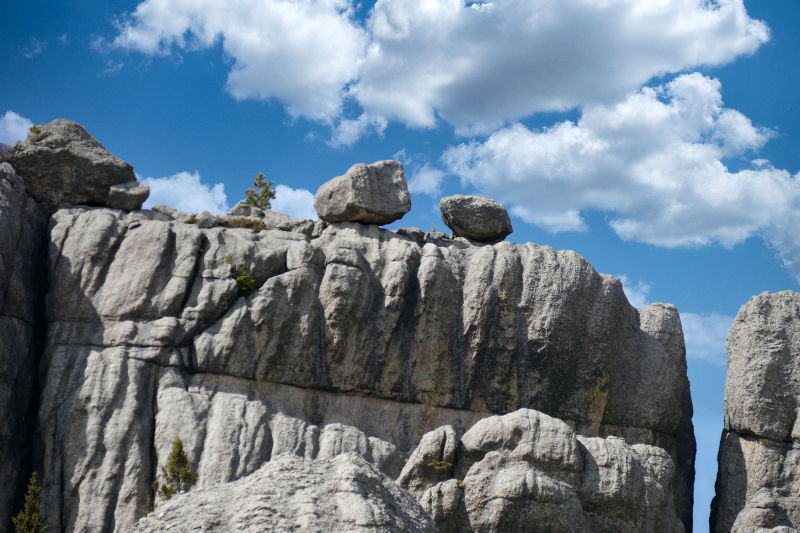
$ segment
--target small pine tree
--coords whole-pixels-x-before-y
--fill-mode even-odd
[[[192,471],[188,458],[183,448],[182,440],[178,437],[173,444],[172,452],[169,457],[167,467],[162,467],[163,480],[160,484],[157,480],[153,483],[153,488],[156,494],[161,496],[162,500],[168,500],[176,494],[182,491],[188,491],[195,483],[198,477],[197,473]],[[148,503],[153,507],[153,501],[149,498]]]
[[[276,192],[271,189],[274,184],[274,181],[266,182],[264,174],[260,172],[257,177],[253,180],[253,184],[257,189],[249,188],[246,191],[246,197],[245,204],[265,210],[271,209],[270,200],[275,197]]]
[[[43,533],[49,529],[49,526],[43,526],[43,520],[41,516],[41,488],[38,484],[37,479],[37,472],[33,472],[29,483],[28,490],[26,494],[24,507],[16,517],[12,519],[17,533]]]

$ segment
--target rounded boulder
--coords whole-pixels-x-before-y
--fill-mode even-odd
[[[440,206],[442,221],[458,236],[480,241],[499,242],[513,232],[511,221],[505,207],[494,200],[478,196],[467,196],[458,194],[441,199]]]

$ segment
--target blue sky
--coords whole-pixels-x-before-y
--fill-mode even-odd
[[[722,426],[725,335],[741,304],[762,291],[797,290],[800,277],[800,118],[800,4],[795,0],[605,0],[459,2],[454,0],[390,0],[355,4],[347,0],[179,0],[87,1],[14,3],[0,17],[0,142],[11,143],[33,125],[65,117],[81,123],[113,153],[133,164],[138,175],[152,186],[152,201],[192,210],[224,210],[239,201],[259,171],[279,185],[275,208],[297,216],[313,216],[310,200],[319,185],[357,163],[396,158],[405,164],[414,207],[395,227],[443,228],[437,200],[452,193],[481,193],[507,205],[515,230],[508,240],[577,250],[601,272],[620,276],[635,306],[662,300],[678,306],[685,330],[699,448],[695,515],[697,531],[705,530],[716,468],[716,451]]]

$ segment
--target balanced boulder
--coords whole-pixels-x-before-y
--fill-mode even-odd
[[[457,236],[464,237],[480,241],[498,242],[502,240],[513,231],[510,219],[504,206],[490,199],[478,196],[467,196],[459,194],[441,199],[440,204],[441,215],[444,222]]]
[[[107,205],[128,210],[138,209],[150,193],[146,184],[138,184],[132,166],[111,154],[79,124],[65,119],[57,119],[50,123],[32,127],[24,142],[14,142],[7,159],[24,180],[28,194],[51,210],[68,205],[81,204]],[[112,186],[121,186],[111,192]]]
[[[396,161],[388,160],[367,165],[362,163],[352,166],[345,175],[334,178],[321,186],[314,198],[314,206],[320,218],[328,223],[350,221],[381,225],[390,223],[403,217],[411,209],[411,200],[407,187],[402,164]]]

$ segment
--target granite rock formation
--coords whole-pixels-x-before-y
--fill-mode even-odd
[[[457,236],[464,237],[480,241],[499,242],[514,231],[508,213],[504,206],[490,199],[478,196],[467,196],[458,194],[441,199],[440,208],[442,219],[445,223]]]
[[[408,228],[393,232],[374,225],[402,215],[410,207],[401,165],[392,161],[352,167],[339,208],[361,222],[301,221],[283,214],[234,208],[229,215],[181,212],[165,206],[129,211],[88,204],[60,209],[47,222],[42,207],[28,197],[12,163],[1,165],[0,220],[11,232],[0,232],[3,343],[0,347],[0,430],[12,436],[0,462],[18,480],[0,498],[17,498],[32,465],[43,484],[42,503],[52,533],[149,531],[185,520],[208,531],[247,526],[248,505],[274,510],[268,526],[381,530],[394,520],[421,531],[459,524],[469,530],[498,531],[533,520],[542,527],[624,528],[628,522],[645,531],[668,531],[691,530],[694,442],[683,338],[677,310],[666,303],[635,309],[628,302],[617,279],[598,273],[579,255],[533,244],[489,243]],[[156,513],[136,526],[178,436],[199,479],[192,491],[158,505]],[[75,198],[71,180],[49,181],[59,198]],[[284,502],[262,487],[278,483],[298,498]],[[578,511],[577,522],[566,521],[557,501]],[[102,174],[106,158],[93,161],[87,175]],[[497,498],[491,490],[507,490],[511,497]]]
[[[719,465],[715,497],[712,503],[711,532],[800,531],[800,427],[797,408],[800,401],[800,295],[792,290],[773,294],[766,292],[754,297],[740,309],[727,338],[728,371],[725,392],[725,427],[722,435],[718,459]]]
[[[138,184],[132,166],[112,155],[79,124],[65,119],[58,119],[48,124],[42,124],[31,129],[24,142],[17,141],[13,145],[7,159],[23,179],[29,195],[52,211],[60,207],[79,204],[105,205],[128,210],[139,209],[149,193],[149,189],[146,184]]]
[[[0,163],[0,481],[0,531],[10,524],[12,510],[21,507],[24,488],[30,471],[30,451],[36,416],[35,400],[38,393],[37,368],[44,327],[41,309],[46,285],[46,267],[45,238],[47,219],[44,210],[26,194],[23,181],[8,163]]]
[[[350,221],[382,225],[402,218],[411,208],[411,199],[408,192],[402,164],[396,161],[386,160],[367,165],[359,163],[351,167],[345,175],[334,178],[321,186],[314,198],[314,206],[320,218],[328,223]]]

